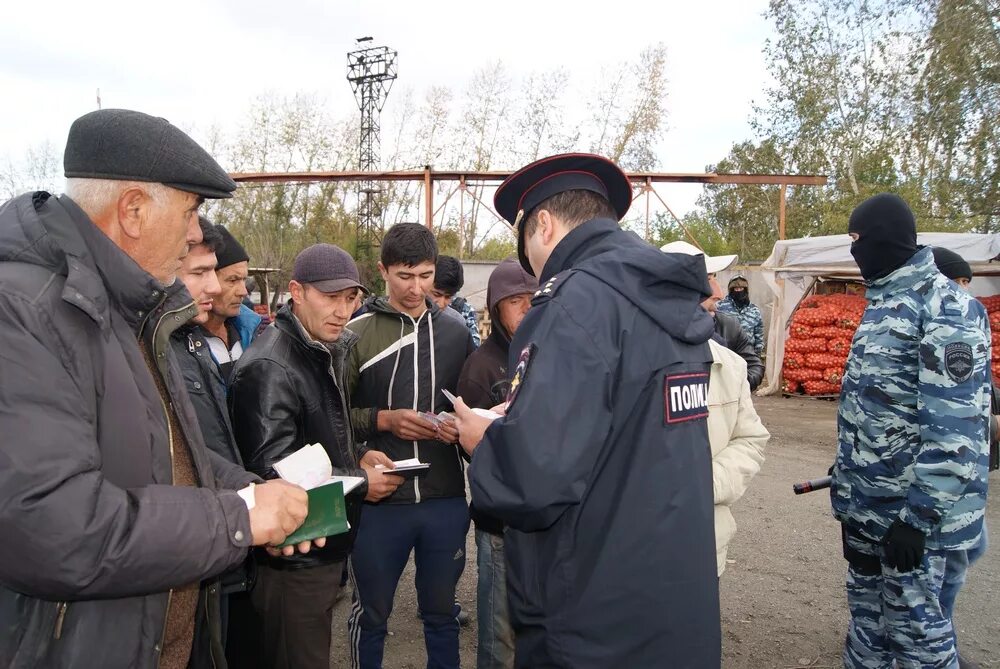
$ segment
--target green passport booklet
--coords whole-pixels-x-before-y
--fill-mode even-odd
[[[280,547],[283,547],[314,539],[345,533],[350,529],[346,514],[345,491],[345,484],[348,485],[348,492],[364,479],[355,481],[353,477],[339,477],[323,485],[312,488],[307,491],[308,499],[308,514],[304,522],[293,534],[289,535]]]

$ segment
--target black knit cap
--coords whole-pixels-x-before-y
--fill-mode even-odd
[[[217,270],[233,265],[240,262],[249,261],[249,256],[244,248],[223,225],[215,225],[216,229],[222,237],[222,247],[216,252],[217,262]]]
[[[973,278],[973,273],[968,262],[958,254],[948,249],[941,247],[933,247],[932,251],[935,263],[938,269],[943,275],[952,280],[964,278],[970,280]]]
[[[532,273],[524,248],[524,230],[523,221],[533,209],[550,197],[569,190],[587,190],[598,194],[608,200],[620,220],[627,213],[632,201],[632,188],[627,176],[614,162],[597,154],[571,153],[552,156],[538,160],[522,168],[507,178],[498,188],[494,197],[494,205],[498,213],[514,227],[518,238],[518,256],[522,266],[527,272]]]
[[[231,197],[237,186],[224,169],[200,146],[186,134],[166,120],[135,111],[119,109],[105,109],[89,113],[77,119],[71,126],[64,155],[65,177],[154,182],[211,199]]]

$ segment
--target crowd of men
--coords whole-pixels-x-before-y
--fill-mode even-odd
[[[768,436],[750,397],[763,374],[761,318],[744,276],[732,278],[725,297],[715,276],[735,264],[735,256],[711,257],[684,241],[656,249],[618,225],[633,197],[629,180],[613,162],[590,154],[562,154],[537,161],[512,174],[496,191],[495,206],[518,234],[518,257],[501,261],[489,278],[486,303],[491,329],[484,342],[463,289],[462,265],[439,252],[433,232],[419,224],[397,224],[383,235],[378,266],[387,294],[370,295],[349,252],[330,244],[314,244],[295,257],[286,302],[269,321],[245,305],[250,256],[229,231],[197,213],[204,199],[231,197],[237,185],[200,146],[165,120],[127,110],[101,110],[74,121],[65,150],[66,194],[27,193],[0,207],[0,457],[0,528],[9,539],[0,550],[0,667],[253,667],[310,669],[330,666],[334,606],[349,580],[352,600],[341,664],[379,669],[399,579],[412,556],[428,668],[460,667],[458,582],[466,565],[466,536],[474,522],[478,573],[478,668],[657,667],[720,667],[721,658],[718,587],[736,525],[731,510],[763,463]],[[847,667],[959,666],[950,613],[967,568],[985,549],[984,506],[990,435],[989,329],[982,307],[935,269],[963,272],[960,259],[918,248],[912,215],[901,199],[886,195],[864,202],[851,218],[852,251],[869,285],[870,304],[849,359],[840,411],[840,450],[832,472],[834,513],[842,523],[852,621],[843,658]],[[275,463],[318,442],[336,474],[364,481],[345,497],[348,532],[285,546],[309,512],[306,491],[279,478]],[[430,466],[416,476],[396,472],[396,462],[412,458]]]

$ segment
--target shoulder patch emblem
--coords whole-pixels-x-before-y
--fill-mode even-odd
[[[528,369],[533,356],[537,349],[535,344],[531,343],[521,351],[513,376],[510,382],[505,404],[505,412],[509,411],[520,391],[521,387],[525,381]]]
[[[664,383],[664,399],[665,423],[669,425],[708,417],[708,395],[709,373],[694,373],[667,374]]]
[[[945,368],[949,377],[956,383],[963,383],[971,377],[974,368],[972,347],[969,343],[963,342],[954,342],[946,345],[944,351],[944,358]]]

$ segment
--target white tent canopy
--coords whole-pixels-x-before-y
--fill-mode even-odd
[[[847,234],[780,241],[776,243],[771,254],[761,267],[763,278],[774,295],[767,345],[767,362],[765,378],[757,392],[763,396],[780,392],[780,372],[784,355],[784,345],[787,325],[792,313],[815,282],[833,278],[861,280],[860,272],[850,253],[851,238]],[[918,233],[918,245],[944,247],[957,253],[969,262],[976,277],[971,286],[972,294],[979,296],[1000,294],[1000,262],[994,262],[1000,255],[1000,234],[944,233]]]

